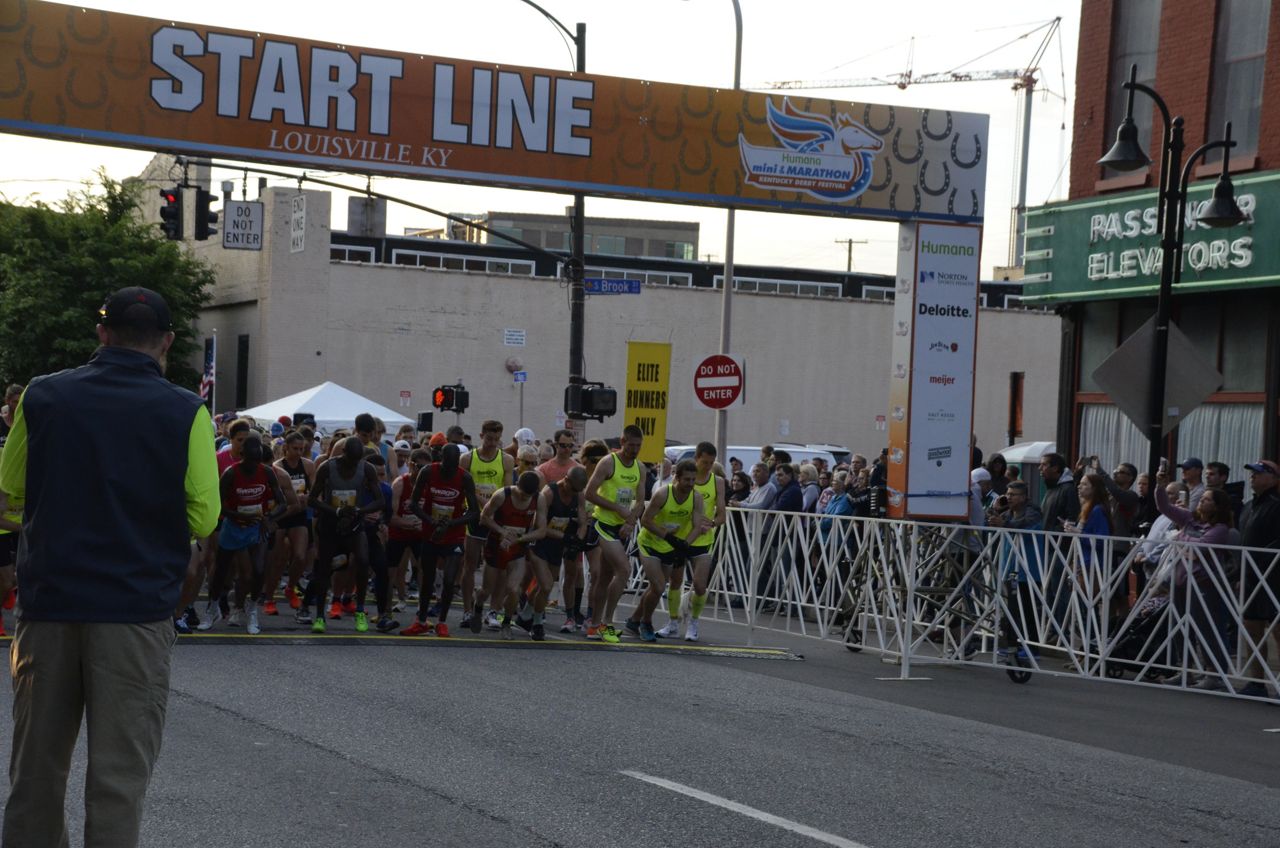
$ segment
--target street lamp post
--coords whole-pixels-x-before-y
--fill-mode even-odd
[[[726,252],[723,273],[719,354],[729,355],[731,336],[731,315],[734,269],[735,208],[731,206],[727,209],[726,232]],[[743,25],[741,9],[739,0],[732,0],[736,26],[734,72],[734,91],[741,89],[741,68]],[[714,436],[718,454],[722,462],[727,462],[727,410],[721,409],[716,412]]]
[[[585,228],[584,195],[580,192],[573,194],[573,210],[571,222],[571,257],[565,265],[565,275],[569,282],[570,302],[569,385],[585,384],[584,344],[585,306],[584,271],[585,257]],[[573,43],[576,49],[575,66],[576,73],[585,73],[586,39],[586,23],[577,23],[574,31],[570,31],[566,25],[533,0],[520,0],[544,16],[547,20],[560,29]]]
[[[1135,63],[1131,68],[1130,79],[1122,85],[1128,92],[1125,116],[1118,129],[1115,144],[1097,163],[1121,171],[1137,170],[1152,164],[1137,139],[1137,127],[1133,120],[1134,93],[1139,91],[1151,98],[1160,111],[1164,129],[1161,152],[1162,163],[1158,196],[1158,215],[1162,260],[1157,302],[1149,385],[1147,432],[1149,443],[1148,469],[1153,480],[1159,469],[1164,425],[1168,341],[1172,293],[1181,276],[1188,184],[1193,166],[1198,159],[1215,149],[1223,149],[1222,170],[1209,203],[1196,220],[1210,228],[1233,227],[1245,218],[1234,200],[1234,190],[1228,174],[1228,151],[1237,144],[1231,138],[1231,123],[1226,123],[1224,139],[1200,145],[1182,164],[1184,123],[1182,116],[1172,117],[1165,101],[1153,88],[1137,82],[1137,67]]]

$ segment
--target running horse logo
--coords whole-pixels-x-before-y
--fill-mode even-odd
[[[859,197],[871,182],[875,155],[884,147],[884,140],[845,113],[838,113],[834,122],[826,116],[799,110],[785,97],[780,110],[770,99],[767,103],[767,123],[774,137],[783,147],[765,147],[750,145],[740,133],[739,144],[748,183],[776,190],[790,188],[830,201],[844,201]]]

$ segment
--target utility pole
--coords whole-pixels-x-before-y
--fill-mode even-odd
[[[846,272],[852,272],[852,249],[854,244],[866,244],[869,242],[864,239],[857,240],[851,238],[847,239],[837,239],[834,243],[847,245],[847,263]]]

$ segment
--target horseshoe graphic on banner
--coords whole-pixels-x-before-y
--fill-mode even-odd
[[[951,183],[951,178],[948,164],[944,161],[942,164],[944,179],[940,188],[936,189],[930,188],[927,182],[927,170],[930,163],[929,160],[925,160],[920,169],[918,180],[920,188],[923,192],[931,196],[940,196],[944,194],[949,190]]]
[[[983,150],[980,136],[976,133],[973,135],[976,151],[973,159],[967,163],[960,161],[957,154],[958,142],[961,136],[958,132],[953,138],[951,144],[950,152],[952,163],[963,169],[969,169],[974,167],[982,160]]]
[[[67,17],[67,29],[78,43],[91,45],[100,43],[108,36],[109,24],[107,13],[100,10],[96,10],[99,17],[99,31],[91,36],[80,35],[76,27],[76,19],[82,15],[86,15],[95,10],[81,10],[74,8],[68,10]]]
[[[51,60],[43,60],[36,56],[34,50],[34,41],[35,27],[28,30],[24,42],[24,53],[32,64],[40,68],[47,69],[56,68],[64,63],[69,53],[64,34],[60,31],[56,32],[59,46],[57,55]]]
[[[946,126],[944,130],[941,134],[933,134],[929,129],[929,122],[930,110],[927,109],[922,112],[921,121],[921,125],[925,136],[932,140],[937,141],[945,139],[951,135],[953,127],[953,116],[950,110],[946,112]]]
[[[923,157],[923,139],[921,130],[917,129],[916,132],[917,150],[914,156],[909,158],[903,156],[900,149],[900,139],[903,129],[901,127],[895,132],[892,147],[893,154],[901,164],[913,164],[918,161]]]

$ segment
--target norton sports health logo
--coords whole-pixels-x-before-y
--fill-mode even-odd
[[[739,146],[747,183],[772,190],[796,190],[824,200],[843,201],[855,198],[863,193],[871,182],[874,157],[883,147],[883,140],[846,113],[838,113],[834,122],[826,116],[797,110],[785,97],[782,109],[775,108],[772,100],[767,101],[767,122],[775,138],[783,147],[752,146],[739,133]]]

